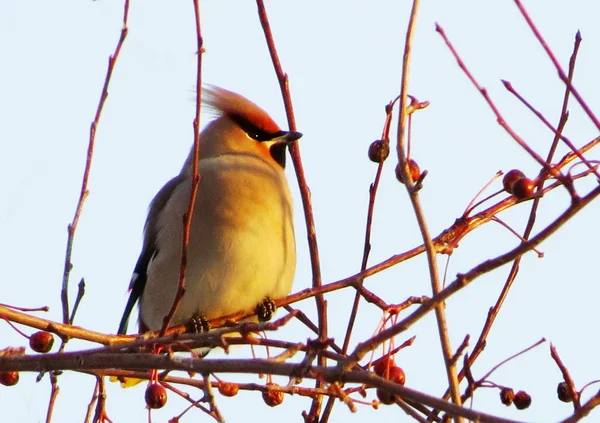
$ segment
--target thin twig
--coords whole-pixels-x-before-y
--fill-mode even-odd
[[[557,138],[563,141],[573,153],[577,155],[580,160],[595,174],[598,179],[600,179],[600,175],[592,164],[581,154],[579,152],[577,148],[567,137],[563,135],[547,120],[543,114],[539,111],[514,88],[511,83],[505,80],[501,80],[507,90],[523,103],[543,124],[555,134]],[[566,116],[568,112],[566,111],[560,116]]]
[[[129,0],[124,1],[123,23],[120,36],[113,54],[109,57],[107,70],[104,83],[95,116],[90,127],[89,139],[85,165],[79,197],[72,222],[68,226],[68,234],[64,265],[61,293],[61,297],[63,321],[65,324],[69,322],[69,314],[68,287],[70,272],[72,268],[71,258],[75,233],[83,207],[84,202],[88,194],[87,186],[90,172],[95,142],[96,131],[106,99],[108,96],[108,89],[112,74],[120,52],[128,32],[127,21],[128,23]]]
[[[193,122],[193,151],[192,174],[192,182],[189,202],[186,213],[183,216],[183,231],[178,286],[174,300],[170,310],[164,319],[160,335],[164,335],[172,320],[180,303],[185,291],[186,278],[188,259],[188,248],[192,223],[196,201],[198,188],[201,176],[199,172],[200,146],[200,122],[202,86],[202,56],[204,52],[203,43],[203,39],[201,33],[199,0],[192,0],[194,8],[197,47],[196,78],[196,103],[195,116]]]
[[[319,288],[322,284],[318,246],[310,193],[305,176],[298,143],[292,143],[289,148],[299,186],[304,212],[312,271],[313,288]],[[296,125],[289,85],[288,75],[284,72],[278,55],[266,10],[263,0],[256,0],[259,17],[275,72],[280,86],[290,130],[295,131]],[[328,328],[326,302],[322,294],[317,294],[315,298],[318,317],[319,339],[324,342],[327,338]],[[309,415],[314,417],[320,414],[321,397],[319,396],[313,401]],[[320,365],[325,365],[325,358],[320,355],[319,360]],[[321,381],[317,381],[318,388]]]
[[[381,332],[367,341],[358,345],[346,362],[340,364],[340,368],[347,368],[360,360],[370,351],[374,349],[387,340],[403,332],[410,327],[442,302],[446,300],[479,277],[511,262],[518,257],[531,250],[553,234],[576,214],[598,197],[600,196],[600,185],[592,190],[579,201],[570,205],[560,216],[539,232],[536,236],[505,253],[492,259],[486,260],[465,273],[458,275],[457,279],[450,284],[443,290],[428,301],[419,306],[415,311],[392,327]]]
[[[550,346],[551,356],[559,368],[562,374],[563,378],[567,385],[569,389],[572,399],[574,409],[575,413],[581,406],[580,399],[580,395],[577,391],[573,380],[567,368],[562,361],[559,355],[555,346],[551,344]]]
[[[106,390],[103,377],[97,377],[98,397],[96,405],[95,414],[93,419],[94,423],[102,423],[107,422],[112,423],[112,420],[108,416],[106,412]]]
[[[51,385],[51,391],[48,405],[47,410],[46,419],[46,423],[50,423],[52,419],[53,412],[57,397],[60,391],[57,381],[56,375],[52,372],[49,373],[49,378]]]
[[[101,377],[97,377],[96,382],[91,400],[88,404],[86,414],[84,421],[85,423],[89,423],[91,418],[92,418],[92,413],[95,407],[94,407],[98,399],[99,387]]]
[[[209,405],[211,413],[215,416],[215,418],[218,422],[223,423],[224,419],[218,407],[213,393],[212,392],[212,386],[210,382],[210,374],[202,374],[202,376],[204,383],[205,398],[204,398]]]
[[[398,125],[398,156],[406,186],[424,243],[426,252],[432,290],[435,297],[442,289],[437,264],[437,252],[429,232],[423,210],[420,203],[418,191],[415,186],[409,171],[405,153],[404,140],[407,116],[407,108],[408,80],[410,65],[410,56],[419,0],[414,0],[409,21],[404,48],[400,102],[400,115]],[[456,364],[453,360],[453,352],[449,336],[445,311],[445,304],[441,301],[435,305],[436,322],[446,370],[446,374],[453,402],[458,406],[462,405],[459,384],[456,369]],[[460,423],[463,419],[456,415],[456,422]]]
[[[371,238],[372,224],[374,213],[374,209],[376,197],[383,169],[385,158],[382,158],[378,164],[373,183],[369,187],[369,198],[366,222],[363,250],[363,255],[360,270],[362,272],[366,270],[371,249]],[[349,318],[342,348],[343,353],[347,352],[356,318],[357,318],[359,304],[361,296],[359,290],[355,294],[353,305],[349,314]],[[395,99],[386,106],[386,116],[381,139],[379,141],[385,144],[389,152],[389,133],[391,125],[393,107],[396,101]],[[357,283],[363,285],[362,280]]]
[[[489,378],[493,372],[505,364],[514,359],[524,354],[540,345],[547,340],[543,338],[532,345],[500,362],[496,365],[491,368],[480,380],[483,381]]]
[[[512,285],[516,278],[520,265],[521,257],[517,257],[512,266],[506,281],[499,296],[494,305],[489,311],[480,335],[470,356],[469,365],[473,365],[478,357],[485,347],[487,337],[495,321]],[[558,127],[547,156],[546,162],[550,163],[552,162],[558,145],[559,139],[567,119],[569,98],[570,91],[567,84],[564,95],[561,110]],[[528,239],[533,229],[536,220],[537,210],[539,206],[540,197],[535,197],[533,201],[528,220],[527,225],[524,231],[523,239]],[[569,158],[573,160],[583,154],[596,145],[598,138],[596,138],[578,150],[579,154],[571,152],[566,155],[556,167],[564,167],[568,162]],[[574,74],[577,55],[579,45],[578,36],[576,36],[572,54],[570,59],[569,72],[569,80],[572,80]],[[542,169],[539,179],[538,188],[538,192],[542,190],[545,180],[544,175],[547,171]],[[465,376],[462,370],[459,374],[460,381]],[[448,390],[443,398],[448,398],[449,392]]]
[[[553,63],[557,71],[560,78],[565,84],[567,88],[573,95],[597,128],[600,131],[600,122],[576,89],[573,85],[572,82],[565,73],[556,57],[537,28],[535,24],[522,4],[520,0],[514,0],[519,10],[525,19],[541,46],[542,46]]]
[[[548,172],[561,181],[572,197],[577,199],[577,195],[574,191],[571,181],[561,173],[558,169],[554,168],[536,152],[519,136],[505,120],[489,95],[486,88],[482,87],[477,81],[460,57],[458,53],[446,35],[444,29],[438,24],[436,24],[436,30],[442,37],[447,46],[457,62],[459,66],[471,82],[482,95],[496,117],[498,124],[533,158]]]
[[[85,294],[85,281],[82,277],[78,285],[78,290],[76,299],[74,304],[73,309],[69,318],[69,324],[72,325],[74,321],[77,312],[82,299]]]

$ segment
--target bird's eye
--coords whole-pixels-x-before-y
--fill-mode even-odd
[[[255,129],[257,128],[251,128],[251,129],[246,131],[247,135],[251,138],[257,141],[263,141],[263,134],[262,134]]]
[[[265,131],[259,127],[246,120],[241,118],[234,119],[238,125],[244,130],[249,137],[259,142],[263,142],[271,140],[275,138],[281,134],[279,133],[269,133]]]

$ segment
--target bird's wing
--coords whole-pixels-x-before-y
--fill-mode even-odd
[[[182,175],[178,175],[165,184],[151,202],[145,226],[143,247],[135,267],[129,287],[130,293],[118,330],[118,334],[126,334],[129,318],[134,306],[143,293],[147,278],[147,270],[151,261],[158,255],[159,251],[156,245],[156,239],[158,231],[156,225],[159,216],[172,195],[177,186],[186,178]]]

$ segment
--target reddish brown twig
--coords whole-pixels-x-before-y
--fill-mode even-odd
[[[103,375],[96,375],[96,382],[92,396],[91,400],[88,404],[86,411],[86,415],[84,421],[86,423],[90,423],[95,404],[98,399],[99,385],[99,381],[102,376]]]
[[[3,303],[0,303],[0,307],[4,307],[9,308],[23,312],[36,312],[40,311],[42,312],[46,312],[50,311],[48,306],[36,307],[32,308],[15,306]]]
[[[553,234],[576,214],[600,195],[600,186],[592,190],[579,201],[573,204],[545,228],[532,238],[509,251],[492,259],[486,260],[465,273],[458,275],[457,279],[450,284],[443,290],[428,301],[424,303],[408,316],[390,328],[385,330],[358,346],[344,363],[340,363],[341,369],[346,368],[361,360],[366,354],[387,340],[403,332],[440,304],[445,301],[451,296],[479,277],[511,262],[536,246]]]
[[[374,211],[375,201],[381,177],[385,159],[383,158],[379,161],[373,183],[369,187],[369,198],[364,239],[363,254],[360,270],[362,272],[366,269],[371,249],[371,234]],[[346,331],[342,348],[343,353],[347,352],[358,311],[359,304],[361,296],[359,290],[355,294],[353,305],[350,312]],[[382,133],[381,140],[389,147],[389,133],[391,125],[393,108],[399,97],[398,97],[386,106],[386,116]],[[363,285],[363,279],[357,283]]]
[[[566,74],[552,51],[544,39],[526,10],[520,0],[514,0],[519,10],[537,39],[553,63],[557,71],[560,78],[565,84],[567,88],[573,95],[597,128],[600,130],[600,122],[576,89],[573,85],[571,80]]]
[[[104,83],[94,119],[90,127],[88,146],[86,158],[86,162],[82,179],[80,194],[72,221],[68,226],[68,234],[64,265],[61,293],[62,313],[63,323],[69,323],[69,318],[68,284],[71,269],[72,269],[71,257],[75,233],[82,210],[84,202],[88,194],[87,189],[93,154],[95,141],[96,131],[106,99],[108,96],[108,88],[116,62],[128,32],[127,22],[128,20],[129,0],[125,0],[124,4],[123,23],[120,36],[113,54],[109,58],[107,70]]]
[[[543,169],[550,173],[562,182],[573,198],[578,198],[570,180],[559,172],[556,168],[554,168],[527,144],[512,128],[504,119],[495,104],[490,97],[486,89],[480,85],[469,70],[448,38],[440,25],[436,23],[436,30],[442,37],[447,46],[456,60],[461,69],[476,88],[482,95],[496,117],[498,124],[533,158],[541,165]]]
[[[96,423],[103,423],[105,422],[112,423],[112,420],[108,416],[106,410],[106,390],[103,377],[97,377],[97,387],[98,389],[96,407],[93,421]]]
[[[532,345],[522,350],[502,361],[496,365],[491,368],[481,379],[481,381],[488,379],[492,373],[505,364],[514,359],[526,353],[547,341],[543,338]]]
[[[318,246],[310,193],[305,176],[298,143],[292,143],[289,148],[299,186],[304,212],[312,271],[313,283],[314,288],[319,288],[322,284]],[[285,107],[289,127],[292,131],[297,130],[289,86],[288,75],[284,72],[278,55],[265,6],[263,0],[256,0],[259,17],[275,72],[279,83]],[[318,317],[319,339],[324,342],[328,338],[327,304],[323,295],[319,294],[315,296]],[[308,414],[316,419],[320,412],[321,397],[316,397]],[[325,364],[324,358],[318,357],[321,365]],[[317,388],[321,382],[317,381]]]
[[[546,119],[545,116],[532,105],[513,87],[511,83],[505,80],[501,80],[507,90],[521,101],[531,112],[535,114],[542,123],[554,133],[556,137],[564,142],[574,154],[576,154],[583,164],[584,163],[600,180],[600,175],[592,164],[580,153],[575,145]],[[560,116],[568,116],[568,112],[566,111]]]
[[[57,382],[57,378],[54,373],[50,372],[49,374],[49,378],[51,386],[51,390],[46,416],[46,423],[50,423],[51,422],[55,404],[56,403],[56,399],[59,393],[60,389]]]
[[[298,182],[302,200],[305,218],[312,270],[313,283],[313,287],[318,287],[322,285],[319,254],[310,191],[306,181],[298,143],[294,143],[290,145],[290,154],[292,158]],[[280,87],[286,112],[288,123],[290,130],[296,130],[296,125],[294,112],[289,87],[289,81],[288,76],[283,70],[276,48],[263,0],[257,0],[258,13],[274,68]],[[319,314],[319,319],[320,337],[324,340],[327,336],[327,323],[325,314],[324,298],[320,295],[316,297],[317,301],[317,310]]]
[[[402,72],[402,78],[400,100],[400,115],[398,123],[398,156],[402,174],[406,182],[405,186],[409,195],[422,237],[426,252],[432,292],[435,296],[442,290],[442,286],[437,265],[437,250],[434,245],[428,229],[427,223],[419,200],[418,189],[419,183],[416,187],[408,168],[404,144],[405,129],[408,112],[407,107],[408,78],[409,74],[412,43],[419,1],[414,0],[405,39]],[[452,361],[453,351],[449,336],[445,311],[445,305],[441,301],[435,304],[435,313],[438,333],[445,365],[447,379],[453,402],[458,406],[462,405],[456,369],[456,363]],[[458,417],[455,422],[460,423]]]
[[[485,347],[487,338],[512,285],[516,278],[519,269],[521,258],[517,257],[512,266],[506,281],[493,307],[491,307],[479,337],[473,350],[469,358],[469,365],[473,365],[476,360]],[[558,127],[547,157],[546,162],[551,163],[553,159],[559,141],[559,137],[566,122],[570,90],[567,85],[563,99]],[[555,167],[559,169],[597,145],[599,138],[596,138],[578,150],[579,154],[571,152],[564,156],[562,160]],[[523,235],[523,239],[528,239],[533,229],[536,219],[537,210],[539,206],[540,197],[536,197],[533,201],[529,216],[528,223]],[[576,35],[572,56],[571,54],[569,69],[569,79],[571,80],[573,77],[579,44],[578,38]],[[539,176],[538,190],[542,189],[545,180],[544,175],[548,173],[545,169],[542,169]],[[465,376],[462,370],[459,374],[460,381]],[[449,392],[447,391],[443,398],[448,398]]]
[[[527,240],[522,236],[515,230],[501,219],[496,216],[493,216],[491,220],[498,223],[499,224],[508,230],[514,235],[522,241],[524,242]],[[535,248],[532,250],[537,253],[539,259],[544,257],[544,253]]]
[[[178,287],[174,301],[168,314],[164,319],[161,334],[164,335],[172,320],[184,294],[185,288],[188,259],[188,248],[192,223],[196,201],[198,188],[201,176],[199,172],[200,144],[200,122],[202,86],[202,56],[204,51],[200,25],[200,12],[198,0],[192,0],[194,8],[197,47],[196,80],[195,116],[193,122],[193,144],[192,183],[189,202],[187,210],[183,217],[183,230]]]
[[[569,389],[573,403],[574,411],[577,412],[579,408],[581,408],[580,398],[580,394],[576,389],[575,384],[567,368],[562,361],[559,355],[555,346],[551,343],[550,348],[551,356],[559,368],[562,374],[563,378]]]

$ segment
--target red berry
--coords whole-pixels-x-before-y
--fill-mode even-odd
[[[219,392],[224,396],[229,397],[231,397],[236,396],[239,390],[239,386],[237,384],[223,381],[220,381],[218,387]]]
[[[29,344],[32,350],[39,353],[45,353],[49,352],[52,348],[54,342],[54,338],[52,334],[48,332],[44,331],[39,331],[33,334],[32,334],[29,340]]]
[[[500,394],[500,398],[502,403],[507,406],[510,406],[513,402],[515,395],[513,389],[505,387],[501,390]]]
[[[376,361],[374,365],[373,364],[373,369],[374,373],[381,377],[386,377],[389,373],[389,368],[396,365],[392,357],[388,356],[384,356]]]
[[[268,406],[273,407],[280,405],[284,401],[284,396],[283,392],[275,390],[270,390],[270,389],[262,392],[262,396],[263,400]],[[267,386],[280,386],[274,383],[267,383]]]
[[[157,383],[150,383],[147,388],[145,392],[145,400],[148,407],[152,409],[157,409],[162,408],[166,404],[167,400],[167,393],[165,388],[161,385]]]
[[[528,394],[524,391],[518,391],[515,395],[514,400],[514,404],[517,409],[522,410],[528,408],[531,404],[532,399],[531,398],[529,394]]]
[[[413,180],[414,181],[418,180],[421,176],[421,172],[419,167],[417,163],[413,159],[409,159],[408,162],[408,168]],[[402,175],[400,162],[398,163],[395,169],[395,171],[396,177],[399,182],[405,184],[404,179]]]
[[[389,143],[382,140],[374,140],[370,145],[368,151],[368,156],[371,161],[376,163],[380,163],[384,161],[389,155],[390,150]]]
[[[401,367],[396,366],[392,366],[389,371],[389,375],[387,378],[391,381],[398,384],[403,385],[405,384],[405,380],[406,378],[405,373]]]
[[[0,372],[0,384],[7,386],[12,386],[17,384],[19,380],[19,373],[16,371],[7,371],[5,372]]]
[[[508,172],[505,175],[503,179],[503,186],[505,191],[512,194],[513,192],[513,186],[516,181],[525,178],[525,174],[521,171],[517,169],[513,169]]]
[[[522,178],[514,182],[512,188],[512,192],[515,197],[519,199],[525,199],[531,196],[533,193],[536,185],[534,181],[527,178]]]

